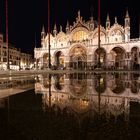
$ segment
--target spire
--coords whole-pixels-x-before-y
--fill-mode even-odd
[[[110,21],[109,14],[107,12],[106,24],[106,28],[109,29],[110,27]]]
[[[66,27],[69,27],[69,21],[67,21],[67,23]]]
[[[42,29],[42,33],[45,33],[45,28],[43,24]]]
[[[117,24],[117,17],[115,17],[115,24]]]
[[[130,27],[130,19],[129,15],[128,8],[126,9],[125,22],[125,27]]]
[[[44,39],[45,37],[45,28],[43,24],[41,35],[41,38]]]
[[[81,21],[82,21],[82,18],[80,14],[80,9],[78,12],[78,17],[76,18],[76,22]]]
[[[69,30],[69,22],[67,20],[66,31],[67,33]]]
[[[57,30],[56,24],[55,22],[54,29],[55,30]]]
[[[55,22],[53,32],[54,36],[58,35],[57,34],[57,27]]]
[[[106,21],[110,21],[109,14],[108,12],[107,15]]]
[[[81,16],[80,15],[80,9],[78,12],[78,18],[79,20]]]
[[[60,32],[62,32],[62,26],[60,24]]]
[[[124,22],[125,35],[125,40],[126,42],[129,41],[130,37],[130,19],[128,11],[128,7],[126,10],[126,13],[124,21],[125,23]]]
[[[125,18],[129,18],[129,16],[128,7],[126,10],[126,14]]]

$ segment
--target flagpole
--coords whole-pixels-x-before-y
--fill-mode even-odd
[[[9,70],[10,69],[9,64],[9,52],[8,39],[8,0],[6,0],[6,41],[7,55],[7,69]]]
[[[49,62],[49,70],[51,67],[51,60],[50,47],[51,47],[50,42],[50,0],[48,0],[48,51],[49,59],[48,57],[49,61],[48,64]]]
[[[100,0],[98,0],[98,68],[101,68],[100,57]],[[99,89],[98,96],[98,100],[99,114],[99,119],[100,117],[100,104],[101,96],[100,93],[101,95],[100,91],[100,87],[101,89],[100,84],[100,77],[101,79],[100,75],[101,76],[99,73],[98,78]]]
[[[100,68],[101,67],[100,58],[100,0],[98,0],[98,67]]]

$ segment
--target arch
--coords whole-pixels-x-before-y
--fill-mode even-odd
[[[48,76],[50,75],[43,75],[43,78],[42,76],[41,80],[43,84],[43,86],[46,90],[47,89],[51,86],[51,77]]]
[[[70,67],[74,69],[84,69],[86,66],[87,58],[87,54],[86,50],[82,45],[78,44],[71,48],[70,52],[69,50],[70,62]]]
[[[124,30],[122,26],[118,24],[114,24],[111,28],[109,34],[111,36],[112,31],[116,31],[114,30],[118,31],[119,30],[123,35],[124,31]]]
[[[82,113],[83,115],[80,117],[84,117],[82,116],[85,114],[83,113],[87,113],[85,115],[86,115],[90,108],[90,104],[89,100],[85,99],[80,99],[78,98],[77,100],[77,98],[73,100],[70,100],[70,106],[73,111],[79,114],[80,114]]]
[[[74,74],[72,74],[70,78],[69,90],[72,96],[77,97],[75,98],[79,98],[85,95],[87,90],[87,80],[85,79],[85,75],[84,74],[76,73]]]
[[[75,31],[72,36],[72,41],[83,41],[87,39],[88,39],[88,35],[87,32],[86,32],[82,30],[78,30],[80,31]]]
[[[54,76],[55,81],[54,86],[55,89],[58,90],[62,90],[64,87],[64,75],[58,75],[58,74]]]
[[[109,32],[110,40],[110,42],[120,42],[124,41],[125,38],[124,31],[123,27],[118,24],[114,24],[111,28]]]
[[[55,51],[54,57],[54,61],[56,62],[54,62],[57,69],[61,69],[64,68],[64,55],[62,51],[57,51],[56,53]]]
[[[71,34],[73,35],[71,37],[77,32],[82,31],[88,34],[89,33],[89,30],[85,26],[80,26],[72,29]],[[72,39],[72,38],[71,39]]]
[[[118,94],[122,94],[124,92],[126,87],[125,88],[125,83],[121,78],[123,75],[119,73],[116,73],[114,76],[113,82],[110,88],[111,89],[113,93]]]
[[[134,46],[133,48],[132,46],[131,53],[132,67],[133,70],[135,70],[139,69],[138,58],[139,60],[139,48],[136,46]]]
[[[43,61],[42,68],[40,69],[48,68],[49,56],[49,54],[48,53],[44,53],[43,56]]]
[[[101,27],[100,31],[101,29],[100,34],[100,43],[103,44],[106,42],[106,33],[105,29],[101,26]],[[94,45],[97,45],[98,43],[98,28],[96,28],[93,32],[92,36],[93,40],[94,41],[92,41]]]
[[[100,29],[100,33],[101,37],[102,35],[106,36],[106,29],[105,31],[104,27],[101,26]],[[96,36],[98,36],[98,28],[96,28],[93,32],[93,38]]]
[[[94,87],[97,93],[104,93],[106,89],[106,79],[105,75],[97,74],[96,76],[95,74],[94,83]]]
[[[137,46],[135,46],[131,48],[131,51],[135,51],[139,52],[139,47]]]
[[[111,86],[112,90],[112,92],[116,94],[122,94],[125,90],[125,86],[123,81],[119,79],[116,79],[114,84],[112,88]]]
[[[111,65],[116,69],[123,69],[125,61],[124,62],[125,57],[123,56],[125,56],[125,52],[124,48],[121,47],[121,46],[117,46],[113,48],[110,52],[110,57],[108,58],[109,60],[112,64]]]
[[[104,68],[106,61],[106,52],[104,48],[97,48],[94,53],[95,69],[97,67],[98,67],[99,62],[102,68],[103,66]]]
[[[59,42],[65,41],[66,39],[66,34],[65,33],[61,31],[61,33],[60,31],[56,37],[56,40]]]
[[[131,92],[134,94],[138,94],[139,90],[139,86],[138,88],[139,84],[136,82],[138,81],[132,81],[131,84]]]

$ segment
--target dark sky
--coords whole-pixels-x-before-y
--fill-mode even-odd
[[[22,51],[34,53],[33,52],[35,44],[35,33],[36,35],[36,41],[37,47],[40,47],[40,35],[43,23],[45,27],[46,32],[47,30],[47,0],[8,0],[9,26],[9,42],[14,43],[17,48],[21,48],[23,50]],[[90,16],[90,10],[92,6],[94,10],[93,13],[94,18],[97,19],[97,0],[50,0],[51,2],[51,26],[53,27],[55,22],[56,22],[58,29],[60,24],[65,27],[67,20],[72,24],[75,19],[77,15],[77,11],[80,10],[83,17],[86,21]],[[127,6],[128,8],[131,20],[131,32],[132,36],[130,37],[138,37],[138,19],[139,7],[138,0],[101,0],[101,25],[105,25],[107,11],[110,15],[112,25],[114,21],[114,17],[117,16],[118,18],[118,22],[123,25],[124,23],[124,19],[126,8]],[[5,35],[5,0],[0,0],[0,32],[3,32]]]

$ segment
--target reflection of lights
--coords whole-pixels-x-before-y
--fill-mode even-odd
[[[83,101],[82,102],[84,106],[88,106],[89,102],[85,100]]]
[[[9,77],[10,82],[12,79],[12,77]]]
[[[100,58],[100,62],[103,63],[103,58]]]
[[[100,84],[103,84],[103,78],[100,78]]]

